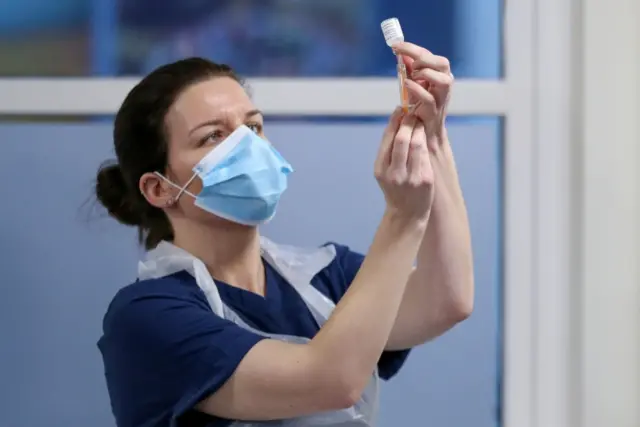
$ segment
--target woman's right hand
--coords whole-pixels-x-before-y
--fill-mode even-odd
[[[387,211],[391,214],[412,221],[427,223],[433,201],[434,191],[434,173],[431,166],[429,150],[427,144],[427,137],[424,125],[413,113],[403,114],[402,109],[398,107],[392,115],[385,130],[375,164],[375,176],[384,194],[387,206]]]

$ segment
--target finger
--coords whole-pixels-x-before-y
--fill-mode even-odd
[[[415,82],[409,81],[407,85],[411,97],[415,99],[420,99],[420,102],[416,103],[414,107],[413,112],[425,126],[426,128],[427,135],[430,135],[439,126],[441,114],[436,101],[434,95]]]
[[[397,107],[391,115],[388,124],[385,129],[379,149],[375,164],[375,171],[378,176],[390,164],[391,158],[391,148],[393,140],[399,128],[402,116],[402,107]]]
[[[419,81],[426,81],[439,87],[446,88],[450,87],[453,83],[453,77],[451,74],[442,72],[429,68],[423,68],[415,70],[411,73],[411,79]]]
[[[402,60],[406,68],[407,75],[411,75],[414,69],[413,65],[414,61],[411,57],[404,55],[402,55]]]
[[[434,54],[425,48],[419,46],[408,42],[402,42],[393,45],[394,52],[413,59],[412,66],[413,70],[420,68],[431,68],[445,72],[450,72],[450,61],[445,57],[439,56]]]
[[[390,167],[397,171],[406,170],[409,148],[413,131],[417,120],[416,116],[412,114],[407,114],[403,119],[393,141],[393,145],[391,151],[391,162]]]
[[[434,181],[434,173],[431,161],[431,154],[428,149],[427,149],[423,156],[421,156],[421,167],[420,171],[422,179],[432,182]]]
[[[409,57],[415,61],[426,55],[433,55],[430,51],[425,48],[409,42],[400,42],[391,46],[396,54],[400,54]]]
[[[416,104],[420,103],[427,106],[433,106],[435,109],[437,106],[436,100],[432,93],[430,92],[417,82],[410,80],[406,80],[406,86],[408,90],[411,97],[416,100]]]
[[[453,79],[452,75],[441,72],[431,69],[422,69],[413,72],[412,79],[417,82],[431,94],[436,99],[436,105],[440,108],[446,104],[453,85]]]
[[[414,71],[426,68],[432,69],[443,72],[449,74],[451,70],[451,66],[449,60],[446,58],[441,56],[435,55],[429,52],[429,53],[423,55],[413,61],[412,65],[412,69]]]
[[[422,170],[423,156],[428,155],[427,142],[427,137],[424,125],[422,122],[418,121],[414,129],[411,139],[408,160],[408,172],[410,176],[420,178],[421,170]]]

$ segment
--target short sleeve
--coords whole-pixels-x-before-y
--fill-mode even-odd
[[[359,270],[365,257],[363,254],[351,250],[346,246],[333,243],[329,243],[336,248],[336,257],[335,261],[342,274],[344,280],[335,282],[345,284],[340,291],[342,296],[346,292],[347,288],[351,284]],[[379,376],[384,379],[387,380],[396,375],[404,364],[411,350],[401,350],[399,351],[386,351],[382,354],[378,364]]]
[[[217,316],[210,310],[205,300],[201,300],[194,295],[162,292],[163,286],[158,286],[158,290],[151,293],[143,292],[135,295],[119,296],[118,304],[113,303],[105,318],[103,336],[98,343],[104,359],[106,379],[114,413],[118,426],[161,425],[177,426],[180,417],[191,410],[196,404],[219,389],[231,376],[245,355],[262,337]]]

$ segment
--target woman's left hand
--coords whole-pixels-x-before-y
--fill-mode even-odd
[[[432,164],[435,176],[434,221],[438,221],[437,217],[453,215],[459,217],[462,222],[466,222],[466,209],[459,181],[458,175],[445,124],[448,104],[451,96],[451,91],[454,80],[448,59],[434,54],[424,48],[408,42],[402,42],[393,46],[394,51],[402,56],[407,69],[408,78],[406,84],[410,97],[410,102],[414,104],[413,113],[424,123],[427,136],[427,144],[431,153]]]
[[[448,60],[414,44],[403,42],[393,46],[396,53],[402,55],[409,77],[406,86],[410,96],[410,102],[415,104],[412,112],[424,124],[431,168],[434,180],[434,197],[427,228],[417,259],[417,266],[407,286],[395,329],[399,332],[391,337],[390,343],[416,344],[415,340],[402,340],[408,336],[401,333],[411,329],[414,335],[427,339],[435,337],[469,315],[472,309],[474,295],[473,262],[468,215],[445,125],[445,121],[453,83],[453,77]]]
[[[402,56],[407,69],[407,77],[406,86],[410,96],[410,103],[414,104],[414,113],[424,122],[426,129],[430,151],[436,151],[443,144],[447,142],[447,136],[445,122],[451,90],[454,80],[448,58],[432,54],[429,50],[408,42],[402,42],[393,46],[394,51]]]

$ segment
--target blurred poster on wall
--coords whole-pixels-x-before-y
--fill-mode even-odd
[[[218,62],[231,64],[241,74],[251,76],[352,76],[364,74],[371,61],[367,45],[372,42],[372,30],[379,36],[372,8],[367,0],[325,0],[319,1],[283,0],[222,0],[214,1],[186,0],[177,2],[173,0],[144,0],[130,2],[122,1],[119,13],[121,21],[119,59],[119,74],[143,74],[162,64],[190,56],[203,56]]]

